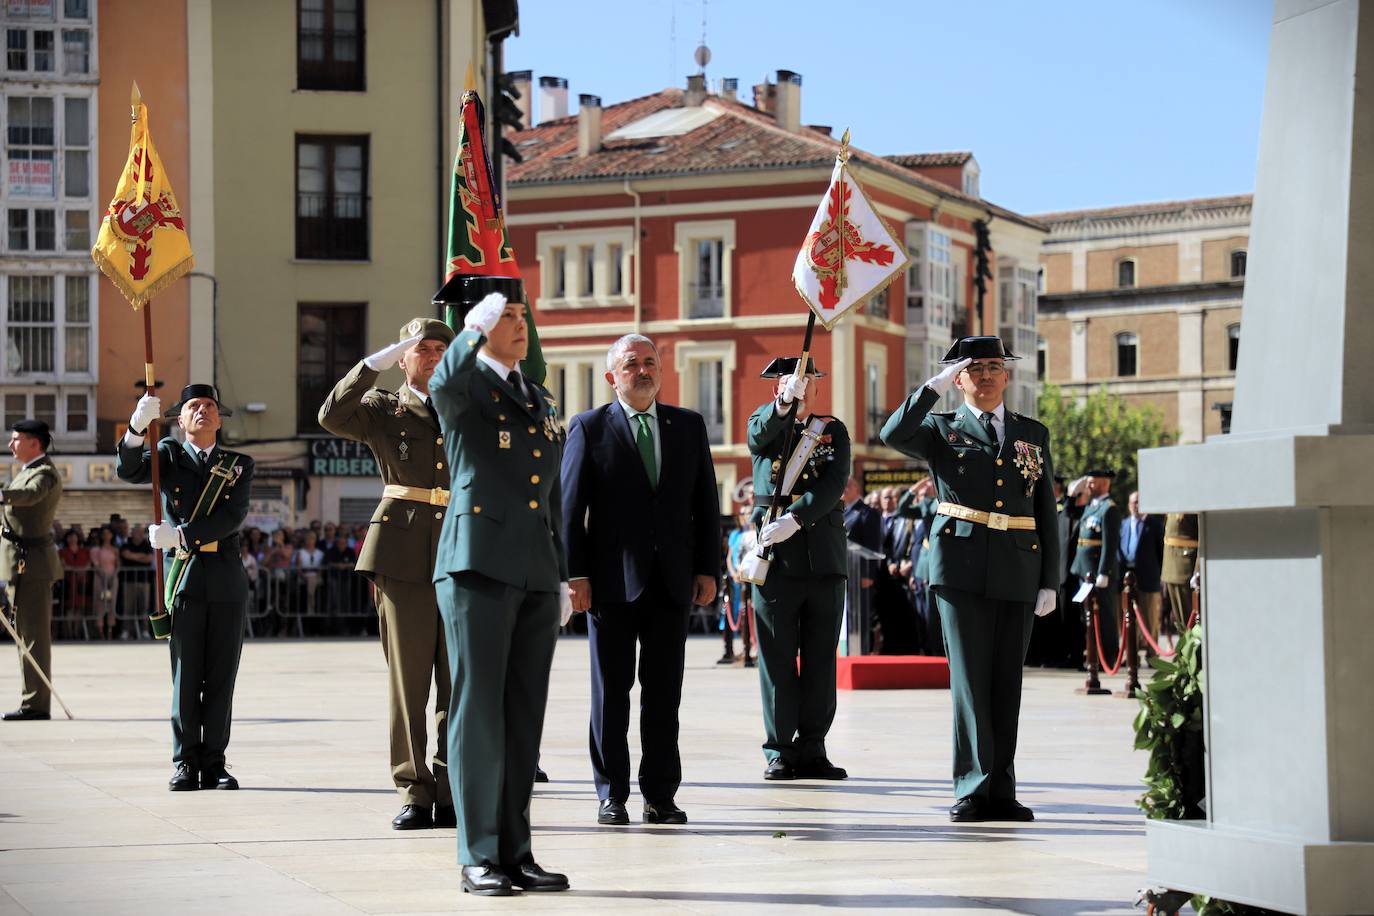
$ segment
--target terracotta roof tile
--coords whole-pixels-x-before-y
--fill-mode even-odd
[[[1155,216],[1250,205],[1252,201],[1252,194],[1145,203],[1110,207],[1046,213],[1037,215],[1033,218],[1046,224],[1053,224],[1104,219],[1113,219],[1151,215]]]
[[[641,139],[604,141],[601,149],[585,157],[577,157],[577,115],[573,115],[511,134],[510,139],[524,157],[524,162],[510,165],[506,173],[511,187],[598,180],[794,168],[829,168],[840,146],[839,140],[812,129],[792,133],[779,127],[772,116],[744,104],[710,96],[703,104],[720,112],[721,116],[682,134]],[[944,197],[982,206],[999,216],[1044,230],[1040,223],[960,192],[888,159],[851,146],[851,164],[884,173]],[[602,137],[663,109],[682,105],[683,90],[674,88],[602,108]]]
[[[974,157],[970,151],[951,151],[949,152],[938,152],[888,155],[883,158],[907,168],[962,166]]]

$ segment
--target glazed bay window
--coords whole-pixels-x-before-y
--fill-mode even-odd
[[[731,313],[731,282],[733,253],[735,246],[735,225],[733,220],[695,222],[681,221],[674,226],[675,246],[679,264],[680,317],[684,319],[708,319],[728,317]]]
[[[684,393],[685,406],[701,414],[706,424],[708,442],[712,445],[727,445],[732,441],[731,428],[733,419],[732,382],[736,370],[735,341],[716,341],[699,343],[683,341],[676,343],[673,358],[680,374],[680,391]]]
[[[366,261],[369,257],[368,136],[296,135],[296,257],[302,259]]]
[[[56,151],[55,100],[52,96],[7,96],[6,105],[7,118],[6,125],[6,195],[36,198],[54,198],[56,189],[55,171]]]
[[[60,95],[9,95],[4,101],[6,172],[0,205],[5,212],[4,250],[11,253],[39,254],[60,252],[86,254],[90,247],[93,202],[92,165],[92,99],[83,92]]]
[[[614,306],[630,304],[630,258],[633,230],[629,227],[606,227],[593,229],[541,231],[536,235],[536,248],[541,274],[539,306],[557,308]]]
[[[297,0],[297,85],[299,89],[361,92],[365,89],[363,0]]]
[[[47,275],[25,273],[6,276],[4,287],[4,357],[0,364],[0,381],[61,382],[71,379],[89,381],[94,373],[92,338],[93,317],[92,300],[93,275],[87,274]]]
[[[926,327],[944,330],[950,328],[959,284],[955,269],[950,236],[929,223],[908,223],[906,230],[906,241],[911,263],[907,270],[907,324],[909,328]]]
[[[702,415],[706,426],[709,444],[722,444],[725,440],[724,391],[725,387],[724,366],[722,360],[704,360],[696,364],[695,370],[697,386],[696,395],[696,408]]]
[[[78,76],[92,74],[94,70],[92,58],[91,0],[5,0],[4,17],[6,24],[6,71],[14,75],[31,75],[40,78],[59,75]]]

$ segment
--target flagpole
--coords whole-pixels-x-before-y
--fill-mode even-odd
[[[155,418],[149,424],[146,434],[150,457],[152,496],[153,505],[152,510],[153,523],[159,525],[163,523],[160,484],[160,456],[158,448],[159,419]],[[143,304],[145,365],[144,394],[151,396],[155,391],[155,380],[151,312],[151,299]],[[156,590],[155,606],[162,614],[166,613],[164,589],[164,568],[162,551],[154,550],[154,559]],[[156,613],[154,617],[162,616]]]

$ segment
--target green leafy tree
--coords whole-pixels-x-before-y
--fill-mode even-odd
[[[1153,405],[1132,406],[1102,387],[1081,402],[1072,397],[1066,397],[1057,385],[1042,384],[1038,399],[1038,419],[1048,427],[1056,472],[1071,479],[1098,463],[1118,470],[1111,494],[1124,507],[1128,494],[1137,487],[1138,450],[1170,444],[1174,436],[1165,430],[1162,413]]]

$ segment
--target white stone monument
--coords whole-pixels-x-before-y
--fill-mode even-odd
[[[1143,451],[1140,460],[1142,501],[1149,512],[1202,512],[1206,688],[1207,820],[1148,822],[1149,882],[1296,914],[1374,914],[1374,482],[1374,0],[1277,0],[1271,42],[1244,300],[1241,352],[1230,433],[1199,445]]]

